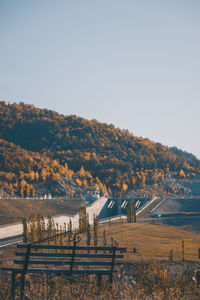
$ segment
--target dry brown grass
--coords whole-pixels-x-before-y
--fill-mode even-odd
[[[104,279],[101,286],[98,285],[94,275],[89,278],[80,277],[73,280],[72,282],[67,278],[63,276],[57,277],[49,277],[42,275],[35,277],[31,277],[27,276],[25,292],[25,300],[48,300],[53,299],[57,300],[86,299],[124,299],[138,299],[181,300],[195,300],[200,299],[200,290],[192,280],[192,277],[195,265],[179,264],[181,265],[161,263],[150,261],[133,264],[128,263],[121,266],[114,278],[113,286],[109,285],[108,280]],[[10,277],[6,275],[0,279],[0,299],[5,300],[11,299],[10,290]],[[16,291],[16,299],[19,299],[19,287]]]
[[[118,241],[121,246],[127,247],[128,251],[126,259],[133,261],[139,261],[142,259],[155,259],[164,260],[168,259],[169,253],[172,248],[173,250],[173,255],[174,259],[179,261],[182,260],[182,249],[181,244],[184,239],[185,251],[185,259],[197,261],[198,259],[198,248],[200,248],[200,234],[179,228],[171,226],[165,225],[142,223],[124,223],[122,224],[112,224],[110,228],[109,225],[104,225],[100,226],[100,236],[102,236],[103,230],[106,230],[107,237],[107,241],[110,242],[111,237]],[[136,247],[136,253],[133,253],[133,248]]]

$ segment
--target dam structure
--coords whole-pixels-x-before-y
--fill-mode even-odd
[[[98,213],[98,218],[100,222],[103,220],[107,219],[111,219],[115,217],[126,216],[127,212],[127,209],[130,204],[131,203],[135,204],[136,210],[136,212],[147,203],[152,199],[149,197],[135,197],[131,198],[127,197],[114,197],[112,198],[108,198],[101,210],[99,214]]]
[[[89,223],[93,226],[93,215],[97,215],[100,223],[107,220],[117,219],[121,216],[126,216],[126,210],[131,202],[135,204],[136,208],[136,212],[146,205],[151,201],[151,197],[142,197],[126,198],[120,197],[114,198],[100,197],[92,203],[85,207],[89,217]],[[5,243],[4,239],[8,238],[9,239],[13,238],[17,236],[22,235],[23,228],[22,227],[22,223],[17,223],[13,224],[9,224],[0,226],[0,246],[1,244],[1,238]],[[61,227],[64,223],[68,224],[71,219],[72,223],[72,228],[74,229],[79,227],[79,213],[72,216],[66,215],[57,216],[53,217],[55,224],[61,225]]]

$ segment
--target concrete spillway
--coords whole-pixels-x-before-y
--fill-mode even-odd
[[[151,199],[152,198],[147,197],[124,198],[122,198],[118,197],[120,198],[108,198],[107,201],[100,212],[98,216],[99,220],[110,218],[111,218],[122,215],[126,216],[127,212],[127,208],[131,202],[135,204],[136,208],[136,212],[137,211],[142,207],[148,203]]]

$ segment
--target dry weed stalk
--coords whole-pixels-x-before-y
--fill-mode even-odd
[[[38,277],[33,276],[27,277],[28,284],[25,291],[26,299],[36,300],[54,299],[58,300],[71,299],[124,299],[154,299],[163,300],[169,299],[175,300],[179,299],[184,300],[188,299],[195,300],[200,299],[200,289],[196,287],[195,283],[191,280],[193,272],[196,266],[194,264],[178,263],[170,264],[166,262],[164,263],[153,261],[144,261],[136,264],[129,262],[120,266],[116,275],[115,275],[112,287],[108,283],[107,279],[104,279],[100,287],[95,276],[74,278],[71,283],[70,278],[63,276],[54,277],[42,275]],[[6,274],[0,277],[0,299],[10,299],[10,277]]]

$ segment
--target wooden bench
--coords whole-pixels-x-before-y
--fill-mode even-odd
[[[21,294],[20,299],[23,299],[25,282],[25,275],[27,274],[40,273],[71,276],[76,274],[81,275],[97,274],[99,283],[100,283],[103,275],[109,276],[110,283],[112,283],[115,263],[118,258],[123,258],[123,252],[126,252],[126,248],[117,246],[117,242],[114,246],[77,246],[78,240],[76,234],[74,237],[72,246],[39,244],[18,244],[17,247],[26,251],[16,251],[16,256],[22,258],[14,260],[15,267],[3,267],[2,270],[12,272],[12,286],[11,291],[13,300],[15,297],[16,274],[21,274]],[[121,252],[118,255],[117,252]]]

